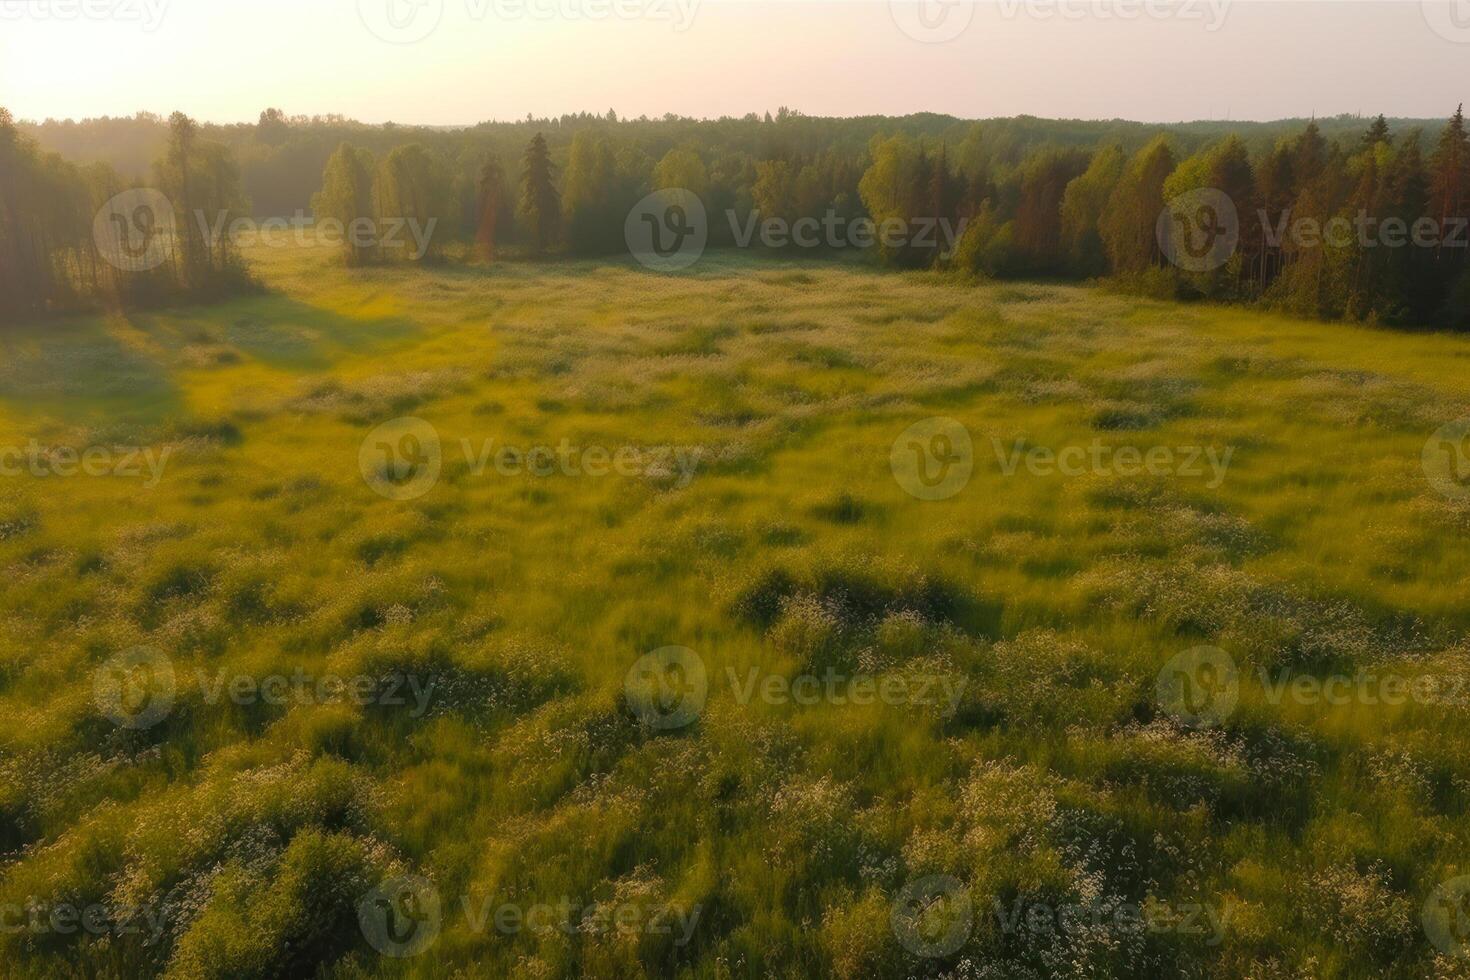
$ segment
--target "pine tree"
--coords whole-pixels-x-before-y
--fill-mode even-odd
[[[1415,245],[1411,237],[1414,222],[1427,213],[1429,198],[1428,178],[1425,171],[1418,133],[1414,132],[1405,138],[1394,159],[1387,183],[1387,213],[1400,221],[1410,234],[1403,247],[1389,249],[1381,287],[1384,298],[1382,308],[1390,312],[1390,319],[1399,322],[1427,322],[1434,312],[1436,304],[1435,272],[1432,253]]]
[[[1392,145],[1393,141],[1385,118],[1381,113],[1373,121],[1363,137],[1359,149],[1371,149],[1380,144]]]
[[[521,211],[531,228],[533,250],[539,254],[556,244],[560,226],[560,198],[554,183],[554,170],[544,135],[538,132],[524,152],[521,184]]]
[[[1316,123],[1311,121],[1296,142],[1291,166],[1300,187],[1304,187],[1318,179],[1326,164],[1327,146]]]
[[[1461,104],[1442,132],[1430,165],[1431,175],[1432,215],[1438,219],[1443,230],[1452,218],[1467,216],[1467,194],[1470,190],[1470,138],[1467,133]]]

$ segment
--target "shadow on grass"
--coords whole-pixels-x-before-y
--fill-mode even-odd
[[[205,307],[186,307],[128,315],[78,317],[27,324],[0,332],[0,402],[19,413],[45,415],[69,424],[123,424],[153,426],[182,417],[186,410],[177,375],[180,370],[226,368],[249,358],[279,370],[309,372],[327,370],[344,355],[384,349],[419,334],[420,328],[405,318],[362,319],[344,316],[275,293],[240,298]]]

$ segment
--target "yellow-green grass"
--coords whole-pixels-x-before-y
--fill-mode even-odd
[[[0,333],[0,446],[145,446],[170,453],[162,478],[0,476],[0,850],[0,903],[162,905],[172,925],[157,945],[23,931],[0,936],[0,955],[25,975],[334,976],[578,975],[1417,976],[1459,968],[1423,932],[1419,911],[1439,883],[1470,871],[1470,705],[1272,704],[1255,671],[1465,678],[1470,660],[1470,505],[1435,490],[1420,457],[1439,426],[1470,415],[1470,339],[1331,325],[1042,284],[979,284],[840,263],[763,261],[719,253],[672,277],[625,262],[343,270],[326,251],[288,248],[249,255],[268,292],[207,308],[50,322]],[[848,673],[962,676],[968,685],[955,715],[916,705],[739,703],[725,670],[794,674],[829,662]],[[1003,934],[995,902],[1201,902],[1233,910],[1223,943],[1188,935]],[[430,716],[345,703],[237,704],[202,697],[194,673],[287,674],[408,671],[438,685]],[[476,903],[634,902],[700,910],[694,937],[477,932],[466,923],[460,899]],[[991,440],[1003,446],[1200,446],[1233,451],[1225,477],[1005,474]],[[476,474],[460,447],[698,446],[696,477]],[[418,957],[382,958],[359,933],[356,906],[368,889],[400,872],[430,878],[445,900],[443,935]],[[622,695],[630,666],[671,644],[696,650],[711,675],[708,706],[690,727],[665,733],[641,726]],[[970,887],[977,921],[967,946],[945,957],[921,958],[897,939],[888,912],[906,882],[950,874]],[[949,500],[916,500],[894,476],[889,451],[908,426],[934,416],[958,419],[974,437],[974,476]],[[1201,643],[1222,647],[1242,666],[1240,707],[1213,730],[1172,721],[1155,693],[1161,666]],[[378,424],[406,415],[430,422],[444,446],[439,483],[412,501],[382,497],[359,472],[363,440]],[[93,698],[98,667],[138,645],[167,654],[180,680],[175,710],[154,728],[118,729]]]

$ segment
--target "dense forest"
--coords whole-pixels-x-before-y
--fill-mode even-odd
[[[1261,304],[1305,316],[1460,329],[1470,327],[1470,266],[1465,225],[1470,216],[1470,139],[1460,110],[1445,123],[1342,117],[1317,122],[1153,124],[1016,119],[969,122],[938,115],[829,119],[792,112],[704,121],[680,118],[621,120],[612,112],[446,130],[357,124],[343,119],[291,117],[271,108],[253,125],[209,126],[181,116],[20,124],[0,113],[0,318],[15,319],[102,302],[124,305],[214,294],[248,282],[229,237],[209,234],[233,217],[308,214],[344,225],[409,221],[434,232],[416,259],[559,255],[595,256],[625,253],[624,221],[635,204],[652,190],[678,188],[697,194],[709,216],[710,245],[732,246],[753,213],[764,219],[943,223],[964,230],[951,250],[942,239],[872,249],[883,264],[987,276],[1096,278],[1151,295]],[[92,226],[101,206],[129,187],[146,185],[163,195],[179,219],[166,236],[167,260],[143,272],[119,269]],[[1228,250],[1217,263],[1180,262],[1200,214],[1220,223],[1229,209]],[[359,264],[397,259],[375,234],[342,241],[345,262]],[[117,229],[125,236],[155,233],[152,226]]]
[[[230,236],[210,236],[196,221],[172,221],[172,215],[212,214],[228,219],[243,213],[246,203],[233,153],[226,146],[201,138],[196,123],[180,113],[171,117],[168,136],[152,168],[149,194],[141,190],[142,182],[124,180],[114,168],[100,161],[80,166],[54,153],[44,153],[18,131],[9,112],[0,107],[0,321],[22,319],[53,311],[77,309],[100,302],[114,308],[146,306],[181,298],[205,299],[241,289],[249,281]]]

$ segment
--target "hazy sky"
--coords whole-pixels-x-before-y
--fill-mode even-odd
[[[1470,0],[1356,0],[990,0],[986,2],[834,0],[54,0],[0,0],[0,101],[23,119],[181,110],[210,121],[253,120],[266,105],[304,114],[336,112],[363,120],[452,124],[612,108],[624,115],[736,115],[788,105],[810,114],[839,115],[933,111],[968,117],[1015,115],[1173,121],[1187,119],[1262,119],[1347,112],[1442,118],[1470,96]]]

